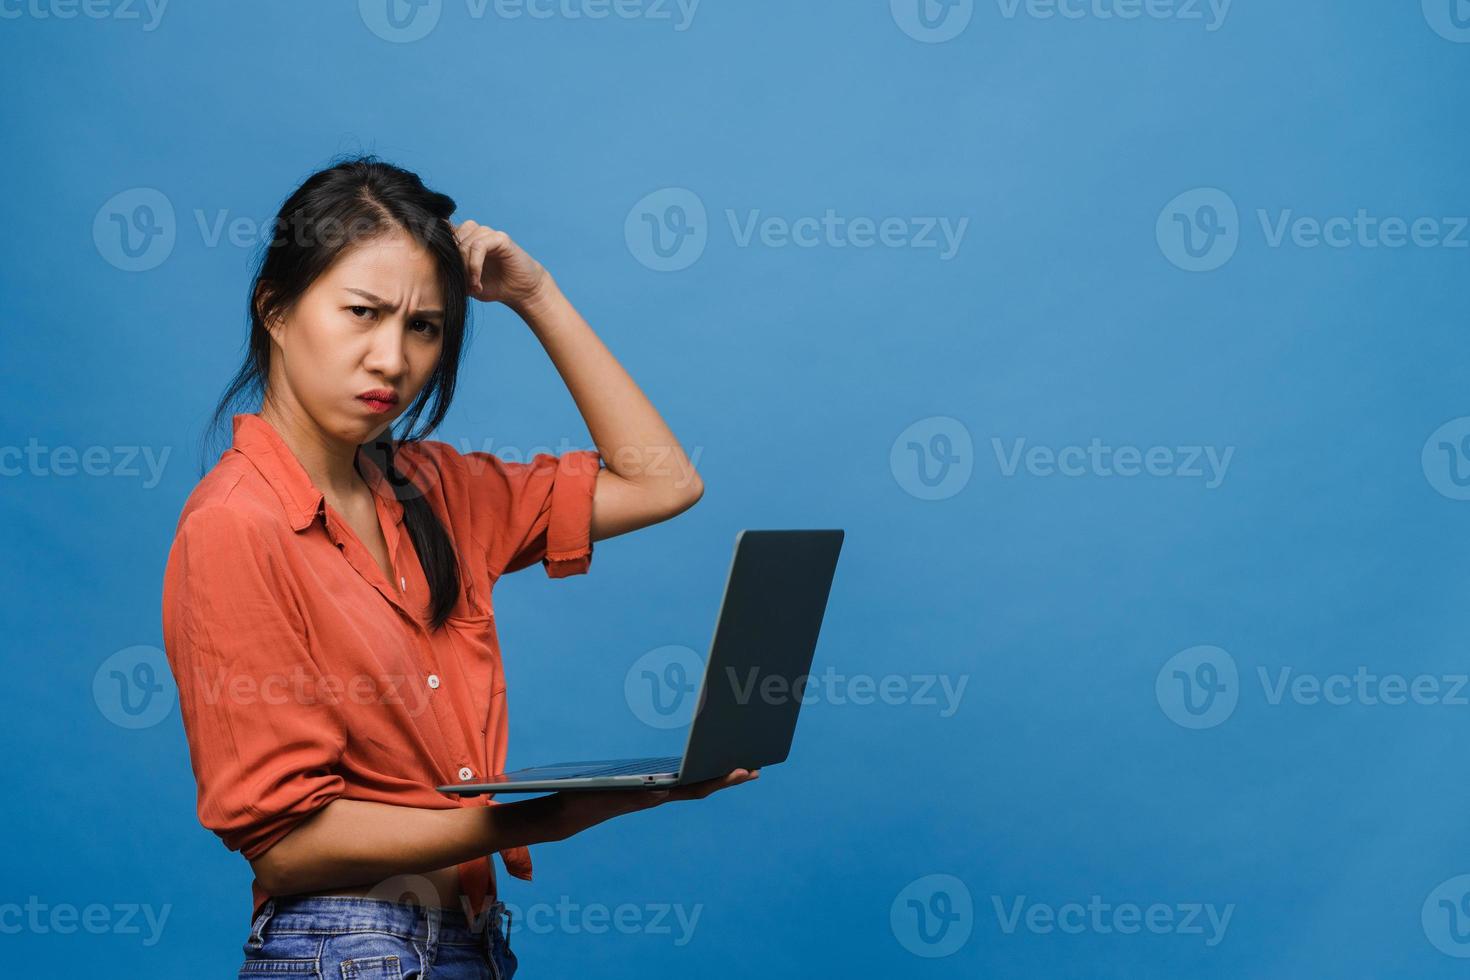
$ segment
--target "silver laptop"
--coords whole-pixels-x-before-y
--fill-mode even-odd
[[[483,782],[440,785],[437,791],[467,797],[487,794],[672,787],[724,775],[737,768],[752,769],[778,764],[788,756],[844,533],[841,529],[814,530],[743,530],[739,532],[693,717],[681,756],[611,759],[556,763],[497,774]]]

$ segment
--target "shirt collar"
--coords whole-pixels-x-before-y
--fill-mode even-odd
[[[240,413],[232,416],[233,448],[245,455],[271,486],[281,501],[293,530],[300,531],[310,526],[324,507],[324,495],[313,483],[302,465],[274,427],[258,414]],[[383,501],[397,525],[403,522],[404,508],[376,464],[359,449],[356,455],[358,467],[376,496]]]

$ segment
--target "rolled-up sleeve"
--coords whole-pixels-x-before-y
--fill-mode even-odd
[[[306,818],[342,795],[346,784],[336,770],[346,744],[345,726],[334,686],[322,674],[310,653],[305,623],[285,577],[280,545],[252,514],[214,505],[192,512],[182,522],[169,555],[163,591],[164,649],[178,687],[181,714],[198,792],[197,807],[200,823],[220,837],[227,847],[252,860],[267,851]]]
[[[497,574],[515,572],[540,561],[548,577],[557,578],[588,572],[592,558],[591,522],[595,489],[603,458],[594,450],[576,450],[557,455],[539,453],[526,462],[507,462],[487,453],[471,453],[467,459],[481,486],[481,497],[495,509],[491,522],[490,564]]]

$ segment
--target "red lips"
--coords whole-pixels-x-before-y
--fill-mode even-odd
[[[399,399],[397,393],[390,389],[380,388],[361,393],[358,397],[370,410],[376,413],[384,413],[390,411],[397,403]]]
[[[365,400],[384,402],[391,404],[396,404],[399,399],[397,393],[391,389],[385,388],[380,388],[363,392],[358,397]]]

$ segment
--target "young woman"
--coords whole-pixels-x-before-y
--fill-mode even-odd
[[[498,851],[511,875],[531,880],[530,844],[563,839],[615,816],[709,793],[759,776],[747,770],[672,791],[561,793],[509,803],[441,794],[433,787],[503,772],[507,738],[506,692],[491,597],[498,576],[540,563],[552,578],[587,572],[595,541],[670,519],[702,495],[701,481],[657,412],[563,295],[551,275],[502,231],[468,220],[452,225],[453,199],[425,188],[418,176],[366,155],[313,174],[285,201],[251,289],[248,357],[214,411],[212,430],[240,397],[260,395],[258,412],[232,414],[233,441],[183,507],[164,575],[163,630],[198,788],[198,819],[253,866],[252,926],[239,976],[509,978],[515,970],[489,855]],[[455,389],[469,299],[505,303],[525,321],[560,372],[598,448],[513,462],[422,438],[443,420]]]

